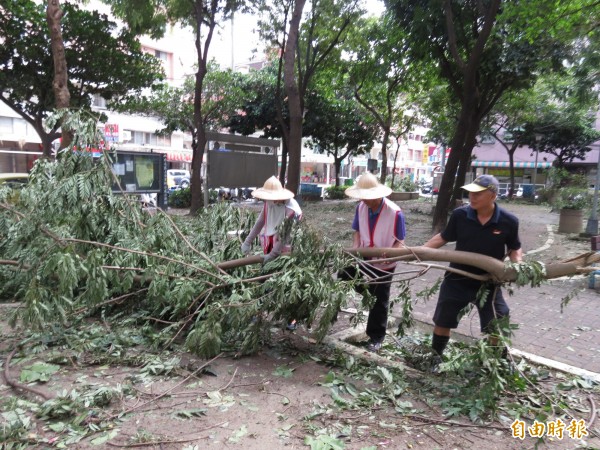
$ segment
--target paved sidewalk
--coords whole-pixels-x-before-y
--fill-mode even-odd
[[[515,289],[511,297],[505,288],[505,297],[511,308],[511,321],[519,325],[513,338],[512,347],[519,350],[582,369],[600,374],[600,290],[588,289],[588,277],[579,276],[571,279],[556,279],[537,288],[524,287]],[[521,238],[527,261],[534,259],[544,262],[555,262],[590,250],[589,241],[574,241],[562,234],[555,233],[558,221],[558,215],[548,213],[548,217],[540,221],[545,223],[535,224],[531,223],[521,224]],[[437,300],[437,292],[430,300],[417,299],[416,294],[424,289],[432,286],[444,273],[439,270],[431,270],[411,282],[414,301],[414,315],[417,320],[430,324]],[[463,317],[456,332],[469,336],[480,337],[478,313],[474,310],[470,315]],[[573,297],[561,311],[561,303],[566,297]]]

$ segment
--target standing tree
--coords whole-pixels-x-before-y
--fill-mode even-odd
[[[278,93],[277,61],[268,64],[259,70],[251,71],[243,80],[243,87],[246,97],[244,104],[229,119],[226,125],[230,132],[242,134],[247,136],[258,131],[262,131],[262,137],[269,138],[282,138],[282,130],[278,118],[281,113],[277,111],[282,108],[281,115],[285,120],[287,116],[287,111],[281,103]]]
[[[555,155],[555,166],[562,167],[566,163],[583,158],[590,149],[588,145],[598,138],[593,125],[593,116],[598,107],[597,98],[589,95],[578,95],[576,87],[580,83],[578,66],[566,66],[561,73],[543,74],[532,88],[508,93],[496,105],[482,124],[482,132],[492,135],[506,150],[509,156],[509,163],[511,182],[509,198],[514,194],[514,155],[517,149],[526,145],[532,150]],[[508,143],[504,137],[504,131],[509,131],[511,138]]]
[[[348,64],[348,79],[353,88],[355,97],[369,115],[376,121],[382,131],[381,142],[382,163],[380,181],[385,184],[387,175],[388,145],[392,136],[399,138],[411,128],[416,118],[416,115],[406,116],[405,111],[413,108],[408,93],[418,88],[417,76],[420,72],[406,59],[407,43],[403,31],[388,14],[376,19],[371,18],[361,22],[356,33],[348,41],[346,49],[350,56]]]
[[[41,139],[44,156],[51,156],[51,143],[61,136],[58,123],[47,130],[45,120],[49,113],[56,107],[90,108],[94,94],[108,99],[115,99],[132,91],[138,92],[149,86],[162,77],[162,71],[155,57],[142,53],[140,46],[131,33],[125,31],[117,32],[116,24],[100,13],[81,10],[67,2],[63,8],[65,13],[62,18],[62,32],[64,43],[64,53],[68,78],[66,86],[64,76],[56,80],[60,87],[61,100],[57,101],[53,84],[55,80],[54,60],[45,15],[45,7],[28,0],[14,2],[4,2],[0,6],[0,99],[16,112],[35,129]],[[66,91],[70,92],[70,99],[62,94]],[[55,53],[60,61],[59,53]]]
[[[205,125],[207,121],[203,98],[203,84],[208,71],[209,51],[217,25],[229,19],[234,12],[245,9],[248,3],[240,0],[102,0],[112,6],[113,13],[124,19],[132,31],[138,34],[150,32],[153,37],[160,37],[164,32],[166,23],[180,23],[185,26],[189,26],[193,30],[197,59],[197,71],[195,75],[195,80],[193,98],[193,128],[191,129],[193,154],[191,180],[191,201],[190,214],[196,214],[203,204],[201,168],[207,142]]]
[[[196,127],[194,115],[196,88],[196,77],[188,76],[181,87],[172,87],[168,85],[162,85],[149,95],[132,98],[115,107],[119,110],[159,118],[164,124],[164,128],[158,132],[166,134],[171,133],[178,130],[193,133]],[[244,103],[247,93],[243,88],[244,76],[240,73],[234,72],[229,69],[221,70],[215,62],[211,61],[207,67],[207,74],[203,82],[202,101],[202,128],[207,129],[218,129],[226,125],[235,113]]]
[[[529,124],[528,145],[535,150],[556,156],[553,165],[561,169],[568,163],[578,160],[584,160],[586,155],[591,149],[590,144],[600,139],[600,132],[594,128],[595,117],[587,113],[581,113],[581,111],[567,111],[558,109],[549,113],[535,122]],[[533,136],[536,131],[543,136],[538,142]]]
[[[362,154],[370,149],[378,134],[378,128],[376,124],[365,120],[361,108],[353,97],[351,92],[345,92],[341,89],[332,89],[324,82],[320,90],[307,97],[307,105],[311,113],[306,119],[303,129],[310,137],[309,144],[319,152],[323,152],[332,156],[334,160],[336,186],[340,185],[340,174],[341,162],[349,156],[356,156]]]
[[[63,13],[61,9],[59,0],[48,0],[46,12],[46,17],[51,39],[51,48],[54,66],[54,75],[53,88],[56,101],[56,109],[63,109],[69,108],[70,104],[70,95],[68,87],[68,70],[66,60],[65,50],[61,27],[61,20]],[[72,133],[68,130],[64,120],[61,123],[62,135],[61,148],[65,148],[69,146],[72,140]]]
[[[263,37],[279,50],[280,58],[278,85],[283,81],[288,117],[284,119],[282,106],[278,111],[284,147],[289,155],[289,164],[286,187],[297,194],[300,181],[300,167],[304,116],[305,112],[305,97],[315,73],[325,65],[332,52],[339,51],[338,46],[346,36],[350,25],[357,19],[361,12],[355,0],[346,0],[338,2],[331,0],[312,0],[304,21],[302,22],[305,0],[294,0],[293,5],[285,1],[276,1],[268,8],[265,1],[262,8],[267,14],[267,18],[261,21]],[[280,177],[285,178],[285,154]]]
[[[509,159],[510,185],[508,189],[507,198],[512,199],[515,192],[515,177],[514,156],[518,148],[524,146],[528,140],[525,132],[524,125],[531,120],[539,105],[533,97],[534,93],[531,89],[523,91],[519,91],[507,93],[495,106],[491,112],[484,120],[481,127],[481,135],[487,135],[491,136],[498,141],[507,152]],[[506,139],[506,133],[512,138]]]
[[[553,1],[525,2],[505,2],[501,0],[477,1],[435,0],[424,2],[416,2],[408,0],[388,0],[387,4],[402,27],[407,30],[411,58],[435,61],[439,69],[439,75],[445,82],[460,106],[455,128],[449,143],[452,149],[446,165],[433,217],[433,231],[439,231],[445,225],[450,207],[461,196],[460,187],[464,183],[466,172],[469,168],[471,155],[482,121],[500,98],[508,91],[525,87],[532,84],[543,65],[548,70],[561,63],[565,55],[563,43],[569,40],[569,23],[582,14],[580,6],[593,1],[571,2],[567,6]]]

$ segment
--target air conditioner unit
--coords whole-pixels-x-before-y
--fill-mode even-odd
[[[122,142],[128,142],[132,140],[131,131],[129,130],[123,130],[122,133]]]

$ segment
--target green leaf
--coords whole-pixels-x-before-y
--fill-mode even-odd
[[[311,436],[306,436],[304,442],[305,444],[310,446],[311,450],[341,450],[345,449],[345,443],[337,438],[326,435],[320,435],[315,438]]]
[[[247,434],[248,431],[246,425],[242,425],[240,429],[234,432],[234,433],[231,437],[227,440],[234,443],[238,443],[241,439],[243,437]]]
[[[96,446],[105,444],[108,441],[113,438],[118,434],[118,430],[111,430],[110,432],[104,433],[100,436],[96,438],[91,441],[91,444]]]
[[[26,383],[40,381],[44,382],[49,381],[51,375],[57,372],[60,368],[60,366],[55,365],[42,362],[38,362],[34,364],[23,369],[20,375],[20,381]]]
[[[280,376],[286,378],[288,378],[292,376],[294,370],[284,366],[280,366],[276,368],[276,369],[272,374],[276,376]]]

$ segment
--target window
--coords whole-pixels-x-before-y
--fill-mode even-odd
[[[97,94],[95,94],[93,98],[93,106],[102,109],[106,109],[106,101],[104,98]]]
[[[157,145],[161,146],[170,147],[171,145],[171,137],[170,135],[167,135],[163,136],[157,136]]]
[[[134,131],[124,130],[131,134],[131,142],[137,144],[153,146],[160,146],[171,147],[171,137],[167,135],[168,136],[160,136],[156,134],[152,133],[138,131]]]
[[[168,59],[168,54],[169,53],[158,50],[155,50],[154,55],[156,57],[162,61],[166,62]]]
[[[503,135],[502,140],[506,143],[510,143],[514,142],[514,138],[512,133],[508,131],[505,131]]]
[[[25,136],[27,135],[27,123],[24,119],[20,119],[16,118],[14,119],[13,120],[13,129],[15,134]]]
[[[485,133],[487,134],[482,134],[480,137],[480,143],[483,144],[494,144],[495,140],[494,138],[491,134]]]
[[[0,132],[11,134],[13,133],[13,119],[9,117],[0,117]]]
[[[156,135],[151,133],[144,133],[144,143],[150,145],[156,145]]]
[[[139,131],[133,131],[132,134],[132,142],[136,144],[144,144],[144,133]]]

